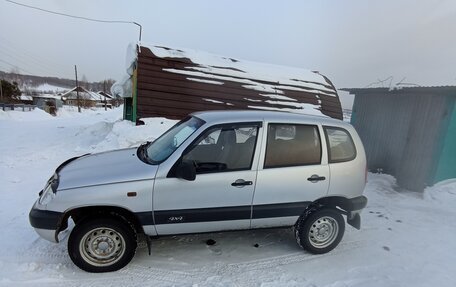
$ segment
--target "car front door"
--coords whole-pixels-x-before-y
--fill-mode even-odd
[[[259,153],[256,148],[258,141],[261,136],[261,123],[239,123],[241,124],[219,125],[208,128],[185,149],[177,161],[162,176],[158,175],[155,181],[153,195],[153,211],[155,225],[158,235],[228,230],[249,229],[251,222],[251,206],[255,187]],[[183,162],[194,165],[196,170],[196,179],[192,181],[176,177],[175,172],[177,166]]]
[[[325,147],[325,140],[322,136],[322,129],[317,125],[292,124],[287,123],[269,123],[267,132],[265,136],[266,144],[262,151],[262,162],[259,167],[253,203],[252,222],[252,228],[260,228],[293,225],[309,203],[327,194],[329,185],[329,168],[327,162],[327,153]]]

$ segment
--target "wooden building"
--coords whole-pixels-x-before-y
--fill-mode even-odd
[[[84,87],[78,86],[62,94],[61,97],[66,105],[78,106],[78,93],[79,95],[79,99],[81,107],[103,107],[106,105],[111,108],[112,95],[102,92],[93,92],[86,89]]]
[[[411,87],[391,90],[387,88],[345,89],[355,95],[351,122],[358,132],[365,146],[368,162],[368,166],[371,171],[380,171],[395,176],[399,185],[409,190],[422,191],[426,186],[430,186],[440,181],[456,177],[456,87],[446,86],[442,87]]]
[[[165,117],[175,119],[180,119],[193,112],[205,110],[249,109],[275,110],[326,116],[342,119],[342,109],[335,87],[326,77],[317,72],[313,72],[303,69],[243,61],[192,50],[175,49],[158,46],[147,46],[143,45],[130,47],[131,63],[129,74],[122,83],[115,85],[112,90],[113,95],[121,94],[124,98],[124,118],[133,121],[147,117]],[[117,90],[120,86],[124,87],[122,93]]]

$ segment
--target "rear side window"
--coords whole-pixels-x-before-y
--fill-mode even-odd
[[[268,131],[266,153],[264,167],[267,168],[293,166],[319,164],[321,160],[321,147],[320,138],[317,126],[309,125],[287,124],[268,124]]]
[[[353,160],[356,156],[356,150],[352,138],[346,129],[334,127],[324,127],[326,138],[329,144],[328,148],[329,162],[332,163],[343,162]]]

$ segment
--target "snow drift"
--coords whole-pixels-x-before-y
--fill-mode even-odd
[[[89,152],[99,152],[111,149],[131,147],[156,138],[175,122],[161,118],[147,119],[145,126],[136,126],[129,122],[121,120],[122,108],[106,112],[99,110],[86,110],[81,114],[68,110],[61,110],[56,118],[37,109],[32,112],[0,112],[0,220],[2,229],[0,261],[0,286],[96,286],[100,285],[133,286],[334,286],[456,286],[455,266],[456,258],[456,180],[446,181],[426,189],[424,194],[407,191],[398,191],[393,177],[382,174],[369,174],[365,195],[369,198],[369,203],[362,215],[362,228],[357,232],[347,225],[347,231],[340,245],[328,254],[315,256],[298,249],[290,229],[261,230],[167,237],[154,240],[152,244],[152,256],[148,256],[146,246],[142,241],[133,262],[121,271],[105,274],[87,274],[72,264],[66,252],[66,244],[53,244],[39,238],[29,224],[28,213],[39,191],[57,166],[66,159]],[[205,245],[208,238],[216,241],[214,245]]]

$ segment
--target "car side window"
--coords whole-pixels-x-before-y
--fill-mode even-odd
[[[251,168],[255,147],[258,131],[258,126],[254,126],[224,127],[222,126],[207,130],[197,141],[190,150],[183,156],[182,161],[192,161],[195,165],[197,174],[216,172],[220,172],[240,170],[247,170]]]
[[[333,163],[342,162],[353,160],[356,156],[356,149],[352,138],[349,133],[345,129],[336,127],[324,127],[326,137],[329,144],[328,149],[329,163]]]
[[[268,168],[294,166],[319,164],[321,161],[321,142],[318,127],[314,125],[288,124],[268,124],[268,130],[266,152],[264,167]]]

